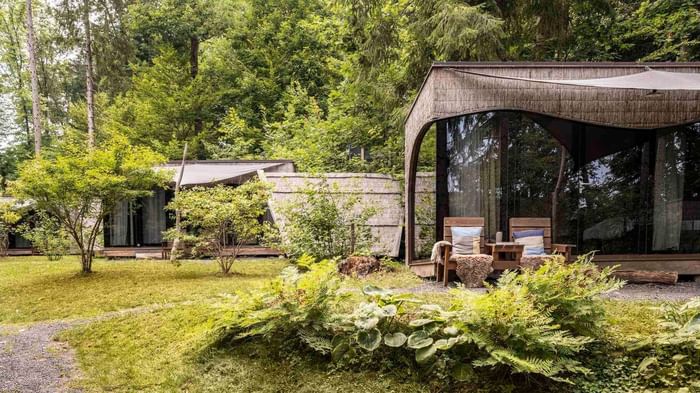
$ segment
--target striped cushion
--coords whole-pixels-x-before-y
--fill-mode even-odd
[[[480,253],[480,239],[482,228],[480,227],[451,227],[453,254],[460,255],[471,255]]]
[[[524,248],[523,255],[545,255],[544,244],[544,232],[543,228],[538,230],[527,230],[515,232],[514,231],[512,235],[515,242],[519,244],[523,244]]]

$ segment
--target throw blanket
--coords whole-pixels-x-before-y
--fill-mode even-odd
[[[443,247],[446,246],[451,246],[451,243],[447,241],[438,241],[433,245],[431,253],[431,262],[435,264],[438,263],[444,263],[443,258]]]

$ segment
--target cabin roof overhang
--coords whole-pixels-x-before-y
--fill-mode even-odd
[[[276,171],[281,170],[294,171],[294,165],[292,160],[186,160],[181,185],[186,187],[199,186],[209,186],[219,184],[238,185],[256,176],[259,171]],[[171,186],[175,184],[179,176],[182,162],[172,161],[164,165],[157,167],[157,169],[166,170],[171,170],[173,173],[171,181]]]

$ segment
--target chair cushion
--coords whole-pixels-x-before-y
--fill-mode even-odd
[[[452,241],[452,253],[458,255],[469,255],[478,254],[480,251],[480,239],[482,228],[480,227],[451,227]]]
[[[546,255],[544,248],[544,229],[539,229],[537,230],[528,230],[513,232],[512,237],[513,235],[514,242],[524,245],[523,255]]]

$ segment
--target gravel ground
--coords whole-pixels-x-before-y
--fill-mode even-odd
[[[54,337],[61,331],[80,325],[130,314],[136,314],[173,307],[173,303],[140,307],[110,312],[97,317],[67,321],[41,322],[25,326],[10,325],[4,326],[0,324],[0,393],[76,393],[82,391],[70,386],[69,382],[79,376],[79,370],[76,364],[74,352],[70,346],[65,343],[54,341]]]
[[[77,392],[78,390],[69,387],[68,382],[78,375],[73,350],[66,344],[53,341],[53,337],[59,332],[72,326],[71,322],[52,322],[50,323],[38,323],[24,328],[4,328],[0,326],[0,392],[15,392],[19,393],[30,392],[44,393],[53,392]]]
[[[620,300],[641,300],[664,301],[680,301],[700,296],[700,282],[680,282],[675,285],[643,284],[629,284],[620,290],[604,295],[605,298]],[[447,292],[449,288],[456,286],[452,284],[447,288],[440,283],[432,281],[426,281],[422,284],[413,288],[398,289],[397,292],[414,293],[436,293]],[[486,292],[484,288],[468,289],[480,293]]]

